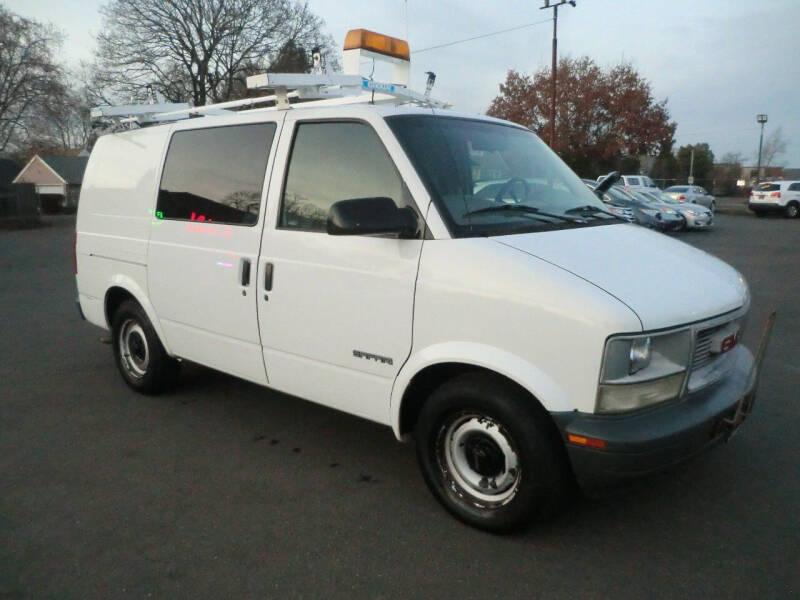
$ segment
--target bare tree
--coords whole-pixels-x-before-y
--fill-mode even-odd
[[[65,88],[62,95],[55,101],[37,105],[34,110],[36,118],[29,128],[29,135],[43,144],[66,151],[85,147],[90,133],[89,106],[83,92],[79,89],[73,89]]]
[[[40,115],[40,109],[45,106],[56,106],[60,101],[65,89],[62,70],[55,60],[54,55],[62,40],[61,34],[54,28],[16,15],[0,6],[0,152],[16,151],[25,143]]]
[[[776,158],[786,152],[787,147],[787,143],[780,126],[779,126],[768,135],[763,144],[761,164],[765,170],[772,166],[778,166],[773,164]]]
[[[146,0],[112,0],[100,9],[104,19],[103,31],[98,35],[98,51],[95,80],[97,87],[109,89],[125,100],[142,98],[143,91],[148,84],[168,101],[189,101],[197,105],[245,96],[244,76],[266,69],[288,43],[293,48],[323,47],[330,51],[334,48],[332,38],[322,33],[323,21],[311,12],[307,5],[289,0]]]

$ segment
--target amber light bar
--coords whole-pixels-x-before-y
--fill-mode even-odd
[[[571,434],[568,434],[568,441],[574,444],[579,445],[600,449],[605,448],[605,441],[600,439],[593,438]]]
[[[355,29],[349,31],[346,36],[344,44],[344,50],[362,49],[405,61],[410,61],[410,55],[409,46],[407,41],[374,32],[364,29]]]

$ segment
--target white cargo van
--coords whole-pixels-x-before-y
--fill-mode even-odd
[[[288,106],[280,88],[276,107],[187,119],[151,119],[151,125],[102,135],[93,149],[84,178],[77,219],[76,260],[80,311],[90,323],[112,331],[114,357],[125,382],[138,392],[156,393],[174,382],[180,361],[188,360],[392,427],[397,439],[415,439],[423,475],[434,495],[456,516],[483,529],[505,530],[557,509],[572,481],[588,487],[663,468],[726,438],[740,424],[753,402],[759,360],[737,342],[750,304],[747,284],[732,267],[690,246],[618,219],[536,135],[513,123],[436,108],[427,97],[394,87],[385,94],[372,92]],[[651,267],[666,261],[682,277],[666,278]]]

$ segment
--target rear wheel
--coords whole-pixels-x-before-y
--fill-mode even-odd
[[[126,300],[117,308],[112,320],[112,345],[117,366],[125,382],[136,391],[147,394],[154,394],[160,392],[173,383],[179,370],[179,362],[166,353],[152,325],[140,305],[132,300]]]
[[[798,218],[800,215],[800,204],[793,201],[787,205],[785,210],[785,214],[787,218]]]
[[[710,209],[712,213],[714,213],[716,209],[716,205],[715,201],[712,201],[710,204]]]
[[[569,479],[562,444],[547,415],[532,398],[507,381],[478,373],[461,375],[446,383],[433,393],[423,407],[418,419],[415,433],[419,463],[427,485],[445,508],[462,521],[488,531],[503,531],[522,526],[538,518],[549,516],[560,504]]]

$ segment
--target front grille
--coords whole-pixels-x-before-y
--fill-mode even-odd
[[[692,371],[697,370],[709,364],[715,356],[711,352],[711,346],[712,342],[711,337],[714,333],[728,324],[724,324],[719,326],[706,329],[698,332],[692,362]]]
[[[692,391],[713,383],[723,377],[727,371],[729,353],[713,354],[711,350],[712,343],[716,333],[730,327],[732,323],[737,323],[737,318],[713,326],[698,330],[696,334],[694,353],[692,357],[688,389]]]

